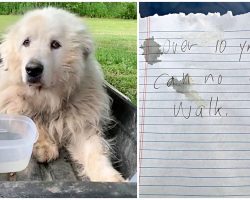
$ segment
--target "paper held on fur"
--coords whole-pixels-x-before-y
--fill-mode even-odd
[[[141,197],[250,197],[250,22],[250,14],[234,16],[229,12],[225,15],[213,14],[206,15],[200,14],[175,14],[163,16],[155,16],[140,19],[139,54],[140,114],[140,171],[139,180]]]

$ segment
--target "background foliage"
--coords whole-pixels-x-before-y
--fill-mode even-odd
[[[91,2],[39,2],[2,2],[0,5],[0,15],[17,15],[22,14],[26,12],[35,8],[47,7],[50,6],[62,8],[79,15],[84,16],[98,18],[109,18],[132,19],[136,19],[136,15],[137,11],[136,7],[136,3],[120,2],[99,2],[97,3]]]

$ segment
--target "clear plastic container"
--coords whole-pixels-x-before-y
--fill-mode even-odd
[[[9,115],[5,115],[1,114],[0,117],[0,173],[15,172],[24,170],[27,166],[31,157],[33,145],[38,139],[38,134],[35,123],[29,118],[25,116]]]

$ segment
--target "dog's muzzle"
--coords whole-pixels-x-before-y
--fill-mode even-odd
[[[39,83],[41,79],[43,71],[43,67],[42,63],[36,60],[32,60],[26,65],[25,69],[27,74],[27,81],[30,83]]]

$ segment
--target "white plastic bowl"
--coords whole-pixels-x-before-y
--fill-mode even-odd
[[[29,118],[25,116],[5,115],[1,114],[0,117],[0,173],[15,172],[24,170],[27,166],[31,157],[33,145],[38,139],[38,134],[35,123]]]

